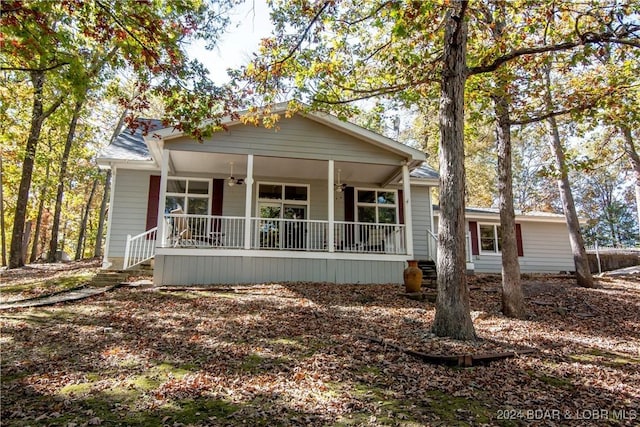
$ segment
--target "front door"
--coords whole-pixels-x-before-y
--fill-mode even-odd
[[[284,219],[292,221],[284,221],[284,247],[290,249],[306,249],[306,221],[302,221],[306,219],[306,206],[294,205],[284,205]]]

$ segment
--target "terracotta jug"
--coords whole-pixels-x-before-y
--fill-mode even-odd
[[[408,260],[408,267],[404,271],[404,275],[403,273],[405,288],[407,293],[416,293],[421,291],[421,287],[423,275],[422,270],[417,266],[418,260]]]

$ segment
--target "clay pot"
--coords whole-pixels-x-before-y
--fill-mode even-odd
[[[423,275],[422,271],[417,265],[418,260],[408,260],[408,267],[404,271],[403,275],[404,279],[405,289],[407,293],[416,293],[421,291],[421,287]]]

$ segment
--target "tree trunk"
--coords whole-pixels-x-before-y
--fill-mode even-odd
[[[104,231],[104,226],[106,214],[108,200],[110,196],[110,189],[112,169],[108,169],[106,173],[104,189],[103,195],[100,208],[100,212],[98,222],[98,227],[94,252],[94,257],[102,257],[102,242]]]
[[[25,152],[22,164],[22,172],[18,192],[15,212],[10,251],[9,268],[16,268],[24,265],[22,241],[27,213],[28,198],[33,172],[35,155],[41,130],[44,120],[56,110],[62,102],[62,98],[60,98],[51,106],[45,112],[43,108],[43,90],[45,78],[45,71],[31,71],[30,77],[34,90],[34,94],[30,129],[25,149]]]
[[[559,133],[557,122],[553,115],[548,120],[550,131],[550,137],[549,142],[551,151],[554,157],[559,176],[558,179],[558,185],[563,209],[566,219],[574,261],[578,286],[590,288],[595,287],[591,273],[578,218],[568,176],[564,152]],[[545,71],[546,85],[545,102],[548,113],[553,111],[553,106],[551,89],[550,66]]]
[[[440,127],[441,137],[439,147],[440,179],[440,216],[438,236],[438,292],[433,330],[437,336],[447,336],[459,339],[474,339],[476,336],[470,313],[469,295],[466,281],[464,195],[465,182],[464,161],[464,91],[467,74],[466,57],[467,28],[464,17],[468,2],[462,0],[452,12],[448,13],[446,20],[444,56],[441,87],[440,114]]]
[[[510,128],[509,105],[505,94],[494,97],[495,111],[497,122],[498,182],[501,230],[502,234],[501,242],[502,264],[502,311],[504,315],[514,318],[525,318],[525,312],[524,297],[521,284],[521,274],[518,256],[513,196],[511,138]]]
[[[96,238],[96,242],[94,250],[94,257],[102,257],[102,242],[104,231],[104,225],[106,217],[107,205],[110,195],[110,190],[112,170],[108,169],[106,174],[104,191],[101,203],[100,212],[98,222],[98,229]],[[109,143],[112,144],[120,133],[127,113],[126,109],[122,111]]]
[[[625,151],[629,157],[630,162],[632,167],[635,179],[634,186],[635,184],[635,193],[637,213],[637,224],[640,231],[640,157],[637,152],[632,136],[631,129],[627,124],[620,125],[620,129],[624,137],[625,145]]]
[[[26,222],[24,232],[22,238],[22,245],[21,243],[22,250],[21,259],[25,260],[26,258],[27,253],[28,249],[28,245],[31,238],[31,232],[33,225],[33,220],[30,220]]]
[[[3,178],[2,154],[2,150],[0,147],[0,234],[1,254],[1,258],[2,266],[7,266],[6,239],[6,235],[4,215],[4,202],[3,187],[4,183]]]
[[[47,162],[46,166],[44,183],[43,184],[40,191],[40,197],[38,211],[36,221],[36,225],[34,233],[34,242],[32,248],[31,254],[29,260],[32,263],[37,259],[40,246],[39,242],[40,238],[41,226],[42,219],[47,190],[48,189],[50,173],[50,162]],[[51,142],[49,139],[49,152],[51,155],[52,149]]]
[[[75,260],[80,260],[83,254],[84,242],[86,234],[86,227],[88,219],[92,201],[98,184],[98,179],[94,179],[92,187],[84,212],[81,222],[79,230],[79,234],[78,241],[76,248]]]
[[[49,253],[47,262],[56,262],[56,253],[58,249],[58,235],[59,231],[61,214],[63,197],[69,157],[75,136],[76,127],[84,101],[84,100],[76,101],[67,136],[64,149],[61,160],[58,178],[56,197],[52,227]]]
[[[504,70],[494,71],[497,87],[493,99],[496,122],[497,167],[501,234],[502,286],[502,312],[505,316],[515,318],[524,318],[526,313],[523,293],[521,283],[521,272],[518,258],[513,190],[511,123],[509,112],[509,93],[508,89],[509,77]],[[493,23],[492,32],[496,42],[503,40],[506,15],[506,5],[504,1],[494,1],[494,14],[487,15],[487,22]]]

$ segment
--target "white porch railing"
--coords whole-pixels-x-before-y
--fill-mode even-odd
[[[238,249],[244,247],[244,225],[245,221],[244,217],[215,216],[207,215],[173,214],[165,214],[165,224],[166,228],[165,233],[166,238],[161,247],[187,247],[210,248],[223,247],[229,249]]]
[[[392,254],[406,254],[406,244],[405,225],[399,224],[384,224],[353,222],[335,221],[334,226],[336,252],[369,253]]]
[[[132,237],[131,235],[127,235],[123,265],[123,269],[127,269],[133,267],[153,258],[155,251],[157,232],[157,226],[151,229]]]
[[[251,245],[252,249],[269,249],[288,250],[311,251],[326,251],[328,221],[311,220],[268,218],[252,218],[252,230],[253,236]]]
[[[179,214],[165,214],[165,238],[160,247],[222,248],[229,249],[244,249],[245,217],[239,217]],[[328,243],[329,222],[324,220],[310,220],[271,218],[250,218],[251,224],[250,248],[257,250],[280,250],[329,252]],[[405,224],[379,224],[336,221],[334,227],[335,252],[393,254],[406,254]]]

